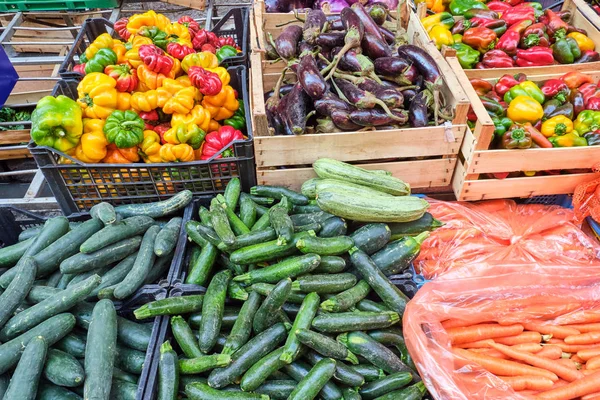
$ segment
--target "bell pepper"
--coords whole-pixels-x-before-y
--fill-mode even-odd
[[[173,114],[177,113],[182,114],[186,114],[190,112],[193,108],[197,97],[198,91],[195,87],[187,87],[179,90],[175,93],[166,101],[162,107],[163,112],[167,114]],[[164,85],[162,88],[156,89],[159,91],[164,90]]]
[[[119,148],[128,148],[138,145],[143,139],[143,133],[145,126],[144,121],[133,111],[120,111],[118,110],[111,113],[107,119],[103,130],[109,143],[114,143]]]
[[[527,78],[525,74],[519,73],[514,75],[506,74],[501,77],[495,84],[494,89],[498,95],[504,97],[505,94],[513,87],[520,84],[522,82],[526,81]]]
[[[509,27],[519,22],[524,20],[535,21],[536,19],[535,12],[534,8],[528,5],[524,4],[520,4],[505,11],[501,13],[501,18],[506,22]]]
[[[192,17],[188,16],[183,16],[179,18],[177,22],[187,27],[190,34],[190,36],[192,39],[195,35],[200,29],[200,27],[197,21],[195,21]]]
[[[562,104],[558,99],[551,99],[553,100],[546,101],[543,106],[544,115],[542,120],[544,120],[560,115],[566,116],[568,119],[572,120],[574,116],[574,108],[573,104],[569,102]]]
[[[210,47],[214,51],[210,51],[214,54],[216,51],[216,49],[219,45],[219,40],[217,36],[213,32],[207,31],[201,28],[196,34],[192,40],[192,44],[195,50],[200,51],[209,51],[205,48]]]
[[[214,54],[207,52],[201,52],[199,53],[193,53],[188,55],[182,60],[181,64],[181,68],[187,73],[190,66],[198,66],[207,69],[213,69],[219,66],[218,58]]]
[[[507,30],[507,26],[506,22],[500,19],[491,19],[485,18],[475,17],[466,21],[470,23],[470,27],[484,27],[492,30],[496,33],[497,37],[501,37]]]
[[[460,35],[462,38],[462,35],[466,29],[469,29],[472,25],[470,21],[465,19],[461,19],[457,21],[451,29],[451,33],[454,35]]]
[[[166,142],[172,144],[182,144],[182,143],[190,145],[195,150],[201,147],[207,133],[201,129],[194,123],[189,124],[180,124],[168,130],[163,137]]]
[[[221,92],[213,96],[204,96],[201,104],[210,112],[212,118],[219,121],[230,118],[239,107],[235,90],[231,86],[227,85],[222,88]]]
[[[113,27],[114,29],[122,39],[127,40],[130,38],[131,34],[132,33],[127,30],[127,25],[129,21],[129,19],[125,17],[121,18],[115,22]]]
[[[593,131],[600,129],[600,111],[586,110],[581,111],[574,122],[574,129],[579,136],[581,136],[588,132]]]
[[[165,79],[174,78],[173,70],[167,75],[155,72],[150,70],[144,63],[137,68],[137,75],[139,79],[139,90],[144,91],[156,89],[162,86]]]
[[[501,14],[510,9],[513,7],[507,2],[502,1],[498,0],[494,0],[487,3],[488,8],[491,10]]]
[[[564,103],[569,93],[569,88],[563,79],[550,79],[541,86],[541,90],[545,96],[551,98],[556,97],[560,101]]]
[[[231,78],[229,73],[226,68],[222,67],[216,67],[218,68],[214,68],[206,69],[205,67],[206,70],[214,73],[218,75],[220,80],[221,80],[222,85],[224,86],[229,84]]]
[[[528,27],[532,25],[532,20],[523,20],[513,24],[502,36],[495,45],[495,49],[504,51],[506,53],[511,56],[515,55],[520,42],[521,35],[525,30]]]
[[[541,23],[534,23],[525,29],[525,30],[522,34],[520,41],[520,46],[525,49],[530,48],[535,46],[548,47],[550,46],[550,39],[546,32],[546,26]]]
[[[600,145],[600,130],[594,130],[596,131],[589,132],[583,135],[583,136],[586,140],[588,145],[591,146],[596,146]]]
[[[82,75],[85,75],[85,63],[81,64],[78,64],[73,67],[73,72],[76,72]]]
[[[237,56],[238,52],[236,48],[230,45],[226,45],[219,48],[216,53],[219,63],[220,63],[224,62],[222,61],[228,58]]]
[[[568,28],[568,24],[556,13],[550,9],[546,9],[544,13],[545,21],[539,21],[546,24],[548,33],[551,37],[560,38],[566,36]]]
[[[176,144],[165,143],[160,149],[159,154],[163,162],[188,162],[194,160],[194,151],[190,145],[184,144]]]
[[[167,44],[167,53],[173,57],[182,60],[189,54],[195,53],[195,51],[191,45],[191,43],[183,42],[172,40]]]
[[[149,90],[145,92],[136,92],[132,94],[131,101],[131,108],[139,112],[149,112],[163,106],[172,96],[172,94],[166,91],[153,90]]]
[[[452,37],[453,37],[454,43],[462,43],[462,34],[453,34]]]
[[[135,14],[129,18],[129,21],[127,25],[127,29],[132,35],[136,35],[140,29],[146,27],[150,27],[154,26],[160,29],[164,29],[167,25],[171,23],[169,19],[165,16],[157,13],[153,10],[150,10],[142,14]]]
[[[567,35],[568,38],[572,38],[573,39],[577,42],[578,46],[581,51],[591,51],[595,50],[595,43],[589,37],[584,34],[577,32],[572,32]]]
[[[502,138],[505,132],[506,132],[510,129],[513,124],[512,120],[506,117],[502,117],[504,118],[492,118],[495,128],[494,133],[495,137],[500,138]]]
[[[567,117],[562,115],[558,115],[551,118],[547,120],[542,123],[541,132],[544,136],[549,137],[557,135],[562,135],[567,134],[573,131],[573,122]]]
[[[188,75],[193,86],[199,89],[200,93],[204,95],[208,95],[213,96],[219,93],[222,89],[222,83],[219,77],[216,73],[208,71],[201,67],[195,66],[191,66],[188,70]]]
[[[126,164],[133,163],[139,161],[139,157],[137,145],[129,148],[119,148],[114,144],[109,144],[107,147],[107,153],[106,157],[102,161],[103,163],[112,164]]]
[[[529,122],[533,124],[543,117],[543,109],[538,101],[531,97],[522,95],[517,95],[510,103],[507,112],[507,116],[516,123],[524,123]]]
[[[243,140],[244,137],[241,131],[229,126],[222,126],[216,131],[211,132],[206,136],[204,144],[202,148],[202,153],[201,160],[207,160],[213,158],[226,158],[235,156],[233,149],[228,147],[233,142],[237,140]],[[221,154],[217,154],[224,149]]]
[[[106,66],[116,64],[118,60],[116,53],[111,49],[103,48],[98,50],[94,56],[86,62],[85,73],[88,74],[94,72],[103,72]]]
[[[554,65],[554,58],[552,49],[544,47],[539,46],[535,46],[528,49],[517,49],[517,53],[516,64],[521,67],[539,66]]]
[[[432,40],[438,49],[441,49],[443,45],[449,46],[453,44],[454,42],[451,31],[445,27],[441,25],[434,25],[429,31],[429,35]]]
[[[553,55],[556,61],[562,64],[572,64],[575,60],[581,56],[581,52],[575,39],[568,37],[557,39],[552,46]]]
[[[157,133],[152,130],[145,130],[143,133],[144,137],[143,141],[139,145],[140,150],[140,154],[143,159],[146,163],[158,163],[162,162],[162,158],[160,156],[161,143],[160,142],[160,137]]]
[[[520,126],[531,135],[531,138],[534,145],[541,148],[553,148],[552,143],[538,130],[537,126],[542,127],[539,121],[535,125],[535,126],[528,122]]]
[[[591,110],[596,110],[596,111],[600,110],[600,98],[596,97],[591,97],[586,104],[586,109]]]
[[[151,27],[144,27],[137,33],[141,36],[147,37],[151,39],[153,44],[166,51],[166,49],[168,42],[168,34],[155,26]]]
[[[598,52],[594,51],[586,50],[587,51],[582,51],[582,55],[581,56],[575,63],[583,63],[600,61],[600,55]]]
[[[493,117],[503,117],[506,111],[504,106],[497,101],[488,97],[484,96],[480,96],[481,101],[489,115]]]
[[[175,22],[176,23],[171,23],[165,26],[164,30],[166,34],[173,38],[179,38],[187,42],[191,42],[191,37],[190,33],[188,29],[185,25]]]
[[[153,45],[152,40],[146,37],[136,35],[132,37],[131,42],[131,49],[127,50],[125,54],[125,58],[129,64],[131,64],[134,68],[138,68],[143,62],[139,55],[139,48],[143,45]]]
[[[577,117],[580,113],[586,109],[586,102],[584,96],[578,89],[571,90],[571,92],[569,95],[569,100],[568,98],[569,103],[573,105],[573,112],[575,117]]]
[[[522,127],[515,125],[508,131],[503,135],[501,144],[502,148],[507,149],[524,149],[531,148],[532,144],[531,134]]]
[[[97,163],[106,157],[108,143],[104,134],[103,129],[105,121],[100,119],[83,119],[83,133],[80,142],[76,148],[74,156],[79,160],[86,163]]]
[[[474,27],[468,29],[464,32],[462,40],[464,44],[468,45],[482,53],[484,53],[494,48],[497,40],[497,36],[495,32],[489,28],[481,27]]]
[[[427,33],[432,27],[437,25],[441,25],[450,30],[455,25],[455,21],[452,15],[448,12],[441,12],[426,17],[420,20]]]
[[[109,76],[116,80],[116,84],[115,88],[120,92],[128,92],[130,93],[136,90],[138,83],[138,79],[137,75],[136,70],[131,68],[128,64],[121,64],[117,65],[110,65],[105,68],[104,73]]]
[[[509,91],[504,94],[504,101],[509,104],[512,100],[518,96],[528,96],[536,100],[539,104],[543,104],[545,100],[545,96],[541,89],[534,82],[530,81],[524,81],[512,87]]]
[[[569,133],[559,136],[553,136],[547,139],[552,143],[552,147],[575,147],[586,146],[588,145],[587,141],[585,137],[581,137],[574,133]]]
[[[46,146],[54,148],[60,151],[67,151],[77,146],[83,131],[81,109],[77,103],[71,99],[62,95],[56,97],[48,96],[43,97],[38,103],[31,115],[31,136],[35,143],[41,146]]]
[[[561,81],[565,82],[566,86],[570,89],[580,88],[583,84],[593,84],[592,88],[598,86],[594,84],[593,78],[589,75],[578,71],[572,71],[567,73],[559,78]]]
[[[577,89],[582,95],[585,104],[587,104],[591,98],[598,97],[600,97],[600,88],[597,84],[589,82],[587,82],[578,87]]]
[[[97,37],[93,42],[89,44],[85,51],[85,56],[86,60],[91,60],[100,49],[112,49],[114,42],[113,38],[107,33],[103,33]]]
[[[477,78],[471,78],[470,82],[478,96],[484,96],[488,93],[493,90],[493,85],[489,82],[485,80]]]
[[[231,126],[237,130],[245,130],[246,126],[245,107],[242,99],[238,100],[239,105],[238,109],[231,118],[226,119],[223,124],[226,125]]]
[[[165,133],[171,128],[171,123],[169,122],[164,122],[154,126],[153,131],[155,132],[160,136],[161,140],[161,144],[165,144],[166,142],[163,138]]]
[[[509,56],[503,51],[499,50],[491,50],[484,54],[480,65],[476,65],[476,68],[510,68],[514,66],[513,59]]]
[[[486,9],[473,8],[466,11],[462,16],[466,19],[471,20],[475,18],[481,19],[496,20],[499,18],[499,14],[495,11]]]
[[[445,0],[426,0],[424,1],[428,9],[437,14],[442,12],[445,11]]]
[[[211,113],[205,108],[201,105],[196,105],[190,112],[186,114],[174,113],[171,120],[171,128],[180,124],[186,124],[193,123],[197,125],[206,132],[209,132],[213,130],[218,129],[218,123],[214,122],[211,118]]]
[[[158,47],[154,45],[143,45],[139,47],[138,52],[140,58],[149,69],[154,72],[165,75],[169,74],[173,68],[174,62],[172,58],[164,54],[163,50]]]
[[[452,0],[449,5],[449,10],[452,15],[457,16],[461,16],[469,10],[474,9],[482,9],[487,10],[488,8],[484,3],[476,0]]]
[[[86,75],[78,85],[77,89],[78,93],[78,102],[83,111],[84,116],[88,118],[96,118],[105,119],[115,110],[130,110],[131,94],[124,92],[118,92],[116,89],[117,81],[111,77],[102,73],[92,73]]]

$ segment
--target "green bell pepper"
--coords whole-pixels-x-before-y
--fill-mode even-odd
[[[456,43],[450,46],[450,47],[456,50],[456,55],[461,66],[465,69],[470,69],[474,68],[475,64],[479,62],[480,56],[480,52],[465,44],[461,43]]]
[[[504,97],[504,101],[508,104],[515,98],[521,95],[530,97],[537,101],[538,103],[543,104],[545,100],[545,96],[541,89],[534,82],[530,81],[524,81],[513,87],[505,93]]]
[[[118,57],[114,51],[107,48],[103,48],[98,50],[96,54],[86,63],[85,68],[85,73],[88,74],[94,72],[98,72],[103,73],[106,66],[111,65],[117,64]]]
[[[245,107],[242,99],[238,99],[239,107],[231,118],[224,120],[224,125],[231,126],[237,130],[245,130],[246,128]]]
[[[587,140],[587,144],[590,146],[596,146],[600,145],[600,130],[596,130],[596,131],[589,132],[583,135],[583,137]]]
[[[131,110],[123,111],[116,110],[112,112],[106,120],[103,130],[107,140],[110,143],[115,143],[118,148],[127,148],[135,146],[142,142],[144,137],[143,133],[145,126],[144,120]]]
[[[559,136],[552,136],[547,139],[552,143],[553,147],[574,147],[587,146],[588,144],[586,138],[578,136],[578,135],[572,132]]]
[[[480,96],[480,99],[484,107],[488,113],[492,118],[502,118],[506,115],[506,111],[505,107],[495,100],[491,98],[484,96]]]
[[[522,4],[525,5],[526,5],[531,7],[539,11],[543,11],[543,6],[541,3],[537,2],[526,2]]]
[[[40,100],[31,115],[31,137],[37,145],[51,147],[63,152],[67,151],[77,146],[83,132],[82,113],[81,107],[74,100],[62,95],[56,97],[46,96]]]
[[[578,44],[576,40],[570,37],[567,37],[558,39],[552,46],[553,54],[555,60],[562,64],[572,64],[577,59],[581,56],[581,51]]]
[[[166,33],[155,26],[149,27],[145,26],[138,31],[139,35],[147,37],[151,39],[154,44],[164,50],[166,50],[167,45],[169,42],[167,33]]]
[[[475,0],[452,0],[449,5],[449,10],[452,15],[457,16],[461,16],[467,11],[474,8],[477,9],[482,9],[487,10],[488,8],[483,2]]]
[[[219,48],[216,53],[217,58],[219,63],[222,63],[224,59],[237,56],[238,52],[236,48],[232,46],[226,45]]]
[[[495,128],[494,135],[499,138],[502,138],[505,132],[509,130],[513,124],[512,120],[506,117],[502,117],[504,118],[492,118],[493,124],[494,122]]]
[[[600,129],[600,111],[586,110],[580,112],[574,122],[574,129],[581,137],[586,133]]]

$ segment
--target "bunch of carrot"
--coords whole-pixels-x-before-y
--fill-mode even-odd
[[[441,322],[451,341],[453,352],[458,356],[480,366],[495,375],[523,397],[542,400],[567,400],[571,399],[592,400],[600,400],[600,311],[581,311],[575,314],[569,314],[569,318],[556,318],[553,323],[542,321],[505,325],[493,322],[470,325],[461,320],[451,319]]]

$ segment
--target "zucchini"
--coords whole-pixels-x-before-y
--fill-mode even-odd
[[[415,236],[426,231],[432,231],[444,225],[444,223],[434,218],[432,214],[426,212],[422,217],[414,221],[401,223],[394,223],[388,224],[392,234],[391,240],[395,240],[407,236]]]
[[[213,348],[216,343],[217,337],[220,331],[222,322],[224,307],[228,284],[232,275],[230,271],[226,270],[216,273],[208,286],[202,306],[202,317],[199,328],[200,346],[201,351],[206,354]]]
[[[410,186],[399,179],[379,172],[374,172],[336,160],[325,158],[321,158],[313,163],[313,168],[319,178],[327,179],[328,178],[340,180],[365,186],[375,189],[381,192],[388,193],[397,196],[405,196],[410,194]]]
[[[47,344],[43,337],[34,337],[28,343],[21,357],[13,374],[9,385],[4,395],[4,399],[34,400],[36,397],[37,390],[41,374],[43,369],[47,351]]]
[[[368,283],[364,280],[360,280],[355,286],[335,295],[335,296],[321,303],[321,309],[328,312],[340,312],[347,311],[357,303],[368,295],[371,289]]]
[[[297,241],[296,246],[302,253],[314,253],[323,256],[332,256],[344,254],[354,246],[354,242],[351,237],[343,236],[337,236],[335,237],[322,238],[318,237],[306,237]]]
[[[136,236],[121,241],[89,254],[79,253],[62,261],[60,265],[60,271],[64,274],[73,274],[80,273],[95,269],[121,260],[133,253],[137,251],[140,246],[142,240],[140,236]]]
[[[309,365],[303,362],[299,362],[297,361],[284,367],[286,373],[299,383],[303,378],[308,375],[311,369]],[[332,382],[330,381],[325,383],[319,393],[320,397],[326,400],[338,400],[342,398],[342,391]]]
[[[251,292],[255,292],[263,296],[267,296],[271,291],[274,287],[274,285],[266,283],[255,283],[250,286],[249,289]],[[287,303],[301,304],[303,301],[306,295],[302,293],[292,291],[288,297]]]
[[[233,281],[230,281],[228,285],[227,294],[227,295],[230,299],[243,301],[247,300],[248,296],[248,292],[237,282]]]
[[[372,255],[372,260],[383,273],[384,275],[388,276],[396,274],[410,267],[419,254],[422,242],[429,237],[429,232],[424,232],[414,237],[410,236],[405,237],[390,243],[376,253]]]
[[[300,232],[295,234],[293,240],[285,245],[278,245],[276,240],[261,243],[241,248],[231,253],[230,260],[236,264],[254,264],[266,261],[271,261],[280,258],[286,257],[297,252],[296,243],[300,239],[315,235],[313,231],[306,232]]]
[[[374,223],[372,224],[368,224],[363,226],[354,232],[351,236],[354,241],[355,246],[359,249],[370,255],[377,252],[385,246],[390,241],[391,231],[387,224],[379,223]]]
[[[358,392],[358,391],[354,389],[349,387],[345,387],[342,391],[344,400],[362,400],[361,396]]]
[[[16,264],[26,251],[32,244],[35,239],[33,237],[24,241],[16,243],[16,244],[0,248],[0,268],[12,267]]]
[[[290,220],[291,219],[295,226],[301,226],[309,224],[316,223],[322,224],[324,222],[328,219],[333,217],[335,215],[322,211],[312,213],[304,214],[295,214],[290,216]]]
[[[85,354],[85,349],[86,343],[84,339],[74,333],[70,333],[56,343],[55,342],[54,348],[58,350],[62,351],[76,358],[84,358]]]
[[[45,382],[41,382],[39,386],[37,395],[36,400],[82,400],[82,397],[64,388]]]
[[[75,387],[83,384],[85,373],[83,368],[76,358],[69,354],[55,349],[48,349],[47,359],[43,371],[44,378],[58,386],[69,387]]]
[[[202,355],[194,358],[179,360],[179,367],[181,374],[198,374],[218,368],[227,367],[231,362],[231,355],[221,354],[206,355]]]
[[[186,225],[191,223],[194,224],[193,226],[204,239],[214,245],[217,246],[222,242],[219,236],[213,228],[207,227],[194,221],[189,221]]]
[[[185,226],[188,241],[192,241],[196,244],[202,249],[209,241],[204,234],[200,233],[197,227],[203,225],[196,221],[188,221]],[[218,236],[216,239],[218,240]]]
[[[126,372],[137,375],[141,375],[142,372],[146,354],[144,352],[136,350],[117,344],[117,350],[115,356],[115,360],[114,365]]]
[[[365,382],[370,382],[386,377],[385,372],[381,369],[380,369],[373,365],[367,364],[361,364],[349,366],[347,367],[360,374],[364,377]]]
[[[277,284],[275,286],[269,294],[263,301],[256,313],[253,320],[253,330],[255,333],[259,333],[265,330],[276,322],[278,318],[278,313],[285,302],[291,291],[291,279],[287,278],[288,279],[283,279]]]
[[[344,258],[337,256],[322,256],[319,266],[311,272],[318,273],[338,273],[344,271],[346,268],[346,262]]]
[[[352,332],[343,334],[338,336],[337,340],[344,344],[351,351],[355,354],[361,356],[367,360],[372,364],[388,373],[407,372],[413,371],[406,365],[389,349],[376,341],[364,332],[354,331]]]
[[[240,196],[241,190],[241,183],[239,177],[233,177],[227,184],[223,196],[228,208],[235,212]]]
[[[11,318],[16,310],[27,296],[35,280],[37,267],[32,257],[25,257],[19,262],[17,266],[13,267],[17,272],[14,279],[9,284],[5,291],[0,296],[0,304],[2,305],[0,308],[0,327],[3,327]]]
[[[255,204],[268,207],[272,206],[275,202],[275,199],[271,197],[266,197],[253,195],[251,194],[247,194],[247,195]]]
[[[300,309],[300,305],[289,302],[287,302],[282,306],[282,310],[289,316],[295,318],[295,317],[298,313]]]
[[[363,299],[356,304],[356,308],[360,311],[380,312],[391,311],[386,305],[381,303],[372,301],[367,299]]]
[[[57,285],[57,288],[63,290],[67,287],[69,283],[77,274],[63,274],[61,278]]]
[[[350,312],[326,314],[321,314],[314,318],[312,322],[312,327],[321,332],[344,332],[356,330],[370,330],[384,328],[391,326],[399,322],[400,318],[398,314],[394,312],[377,313],[375,312],[363,312],[358,311],[354,312]]]
[[[154,247],[157,236],[160,230],[159,226],[153,225],[144,234],[136,259],[132,268],[123,281],[117,284],[114,289],[114,297],[117,299],[123,299],[133,294],[139,287],[143,285],[145,280],[149,273],[154,263],[155,259]]]
[[[294,226],[288,214],[288,199],[284,196],[281,201],[281,202],[274,206],[269,211],[269,219],[271,227],[274,229],[278,236],[277,243],[279,245],[284,245],[293,240]]]
[[[105,225],[110,225],[119,222],[118,217],[114,208],[110,203],[102,202],[94,205],[90,210],[90,216],[99,220]]]
[[[224,210],[233,232],[237,235],[245,234],[250,232],[250,230],[238,216],[234,212],[235,209],[228,206],[224,197],[219,194],[216,198],[218,202],[220,207]]]
[[[239,308],[231,307],[226,307],[224,310],[222,320],[221,329],[227,329],[233,327],[235,322],[238,317],[240,310]],[[190,315],[188,322],[192,328],[198,329],[201,323],[202,319],[202,313],[195,313]]]
[[[197,258],[190,265],[188,273],[185,279],[185,284],[193,284],[203,286],[206,284],[212,272],[218,253],[218,249],[212,244],[207,242],[205,246],[203,246]]]
[[[339,293],[355,286],[357,282],[356,276],[350,273],[340,273],[338,274],[304,275],[297,278],[292,284],[292,289],[306,293],[315,292],[320,294]]]
[[[294,205],[292,210],[294,215],[295,214],[306,214],[320,212],[322,211],[318,206],[317,204],[312,204],[308,203],[310,204],[304,206]]]
[[[327,358],[320,361],[312,367],[312,368],[300,381],[288,398],[290,400],[311,400],[317,397],[320,391],[333,376],[335,369],[336,362],[332,359],[327,359]]]
[[[412,381],[412,374],[409,372],[398,372],[369,383],[360,389],[360,394],[364,400],[371,400],[390,392],[403,388]]]
[[[113,380],[119,380],[136,384],[138,383],[138,377],[135,375],[126,372],[119,369],[115,367],[114,369],[113,367]]]
[[[158,391],[157,400],[176,400],[178,395],[179,385],[179,368],[177,355],[170,345],[169,341],[165,341],[160,348],[160,355],[158,369]]]
[[[310,224],[298,226],[294,226],[294,232],[296,233],[306,231],[311,231],[311,230],[317,233],[321,230],[321,225],[318,223],[310,223]]]
[[[269,197],[280,200],[285,196],[292,204],[303,205],[308,204],[309,199],[305,195],[283,187],[275,186],[258,185],[250,188],[250,194],[258,196]]]
[[[231,355],[232,361],[230,365],[226,367],[213,370],[210,374],[208,379],[208,383],[211,387],[219,389],[231,384],[238,380],[248,369],[266,355],[275,349],[285,338],[287,334],[286,327],[282,323],[278,323],[270,328],[260,333],[246,343]]]
[[[245,273],[247,269],[247,265],[241,265],[231,262],[230,258],[226,255],[222,253],[218,255],[218,264],[228,269],[235,275],[239,275]]]
[[[80,252],[86,254],[92,253],[125,239],[140,235],[147,231],[155,222],[152,218],[143,216],[136,216],[125,219],[120,223],[116,225],[109,225],[94,234],[81,244],[80,248]]]
[[[353,247],[350,251],[352,265],[356,268],[385,304],[390,309],[402,315],[409,299],[393,284],[389,280],[366,253]]]
[[[293,380],[269,380],[264,383],[255,389],[256,393],[267,395],[272,400],[286,400],[293,390],[297,384],[297,382]]]
[[[377,197],[381,196],[389,198],[393,198],[393,195],[376,190],[365,185],[358,184],[336,179],[321,179],[317,182],[316,189],[318,199],[320,193],[332,190],[337,190],[352,193],[356,196],[368,198],[375,196]]]
[[[26,229],[19,233],[18,240],[19,242],[27,240],[35,237],[41,230],[41,226],[37,225],[35,226],[30,228],[26,228]]]
[[[121,205],[114,208],[116,212],[123,217],[140,216],[147,216],[153,218],[163,217],[171,214],[187,206],[192,201],[192,192],[189,190],[183,190],[167,200],[157,202],[142,204],[133,204]]]
[[[261,230],[251,231],[250,233],[242,235],[236,237],[235,242],[233,245],[228,246],[221,242],[218,246],[220,250],[229,252],[248,246],[258,244],[276,239],[277,239],[277,234],[273,228],[268,227]]]
[[[265,215],[266,214],[268,214],[269,208],[255,203],[256,213],[259,218]]]
[[[112,376],[115,359],[117,335],[117,317],[113,303],[109,300],[101,300],[96,303],[93,309],[91,321],[88,330],[86,350],[84,366],[85,370],[84,395],[84,399],[111,399],[111,394]]]
[[[246,193],[242,193],[239,201],[240,205],[240,210],[239,212],[241,220],[246,227],[252,227],[256,221],[257,215],[255,204],[253,200]]]
[[[338,217],[331,217],[321,223],[321,229],[319,233],[319,237],[327,238],[346,235],[347,230],[347,225],[346,221],[342,218]]]
[[[232,328],[223,347],[222,354],[232,354],[247,342],[251,335],[253,321],[256,313],[261,304],[260,295],[256,292],[250,292],[248,298],[244,303]]]
[[[236,236],[232,230],[226,211],[220,206],[220,204],[216,198],[212,199],[210,208],[211,222],[214,230],[217,235],[226,245],[230,245],[234,243]]]
[[[357,357],[352,353],[343,345],[333,339],[319,333],[311,331],[307,329],[302,328],[295,331],[296,335],[299,341],[306,346],[316,351],[323,356],[333,358],[339,360],[343,360],[351,362],[353,364],[359,364]]]
[[[156,283],[159,279],[166,276],[168,272],[172,262],[173,258],[173,253],[166,256],[156,258],[154,263],[144,281],[143,285]]]
[[[205,295],[191,295],[189,296],[173,297],[157,300],[143,305],[134,311],[135,319],[141,319],[150,318],[163,315],[172,315],[193,313],[201,310]]]
[[[182,222],[182,218],[176,217],[170,220],[160,231],[156,236],[156,240],[154,244],[154,252],[157,257],[161,257],[173,252],[176,246],[181,228]]]
[[[423,382],[419,382],[407,388],[386,393],[386,394],[377,398],[376,400],[395,400],[399,399],[406,400],[420,400],[428,392]]]
[[[257,214],[261,216],[260,217],[251,228],[251,232],[253,231],[257,231],[265,229],[270,226],[269,214],[267,209],[262,210],[259,205],[256,206]],[[259,214],[262,212],[262,215]]]
[[[191,400],[269,400],[269,396],[265,395],[250,393],[217,390],[201,382],[196,382],[186,385],[185,390],[187,397]]]
[[[336,370],[333,377],[336,381],[342,384],[353,387],[359,387],[363,385],[366,379],[360,374],[354,370],[348,365],[343,362],[338,360],[336,363]],[[325,358],[325,357],[312,350],[306,352],[305,358],[313,365]]]
[[[315,199],[316,197],[316,186],[317,182],[321,179],[317,178],[311,178],[303,183],[301,187],[301,193],[305,196],[310,199]]]
[[[316,293],[309,293],[305,298],[296,316],[291,330],[286,340],[283,353],[281,356],[281,360],[288,364],[292,363],[300,354],[301,344],[299,340],[296,336],[296,332],[300,329],[309,328],[317,312],[320,301],[320,296]]]
[[[123,280],[131,270],[137,257],[137,253],[133,253],[123,259],[116,265],[111,269],[102,275],[101,281],[99,285],[91,291],[87,299],[92,300],[96,299],[100,291],[108,287],[115,285]]]
[[[200,206],[198,210],[198,215],[202,224],[204,226],[212,228],[212,224],[209,211],[206,207],[202,206]]]
[[[375,340],[380,343],[387,346],[395,346],[400,353],[400,357],[401,361],[407,365],[415,371],[416,371],[416,367],[410,355],[406,346],[402,332],[400,329],[387,329],[383,330],[376,330],[368,332],[369,336],[370,336]]]
[[[137,395],[138,385],[123,380],[113,379],[111,387],[110,396],[111,400],[135,400]]]
[[[260,282],[267,283],[275,283],[287,277],[294,277],[309,273],[315,269],[320,263],[320,256],[316,254],[308,254],[301,256],[287,258],[280,262],[261,269],[256,269],[241,275],[235,277],[234,281],[249,284]]]
[[[54,287],[46,286],[32,286],[27,295],[26,300],[28,304],[33,305],[41,302],[51,296],[61,292],[63,290]]]
[[[199,347],[195,337],[188,323],[180,316],[173,316],[170,321],[172,333],[177,343],[186,357],[191,358],[199,357],[203,355]]]
[[[242,390],[247,392],[256,390],[260,385],[264,383],[273,372],[277,371],[287,364],[279,359],[285,348],[282,347],[266,355],[250,368],[243,376],[240,382],[240,387]]]

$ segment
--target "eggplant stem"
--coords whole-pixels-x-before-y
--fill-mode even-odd
[[[415,85],[411,85],[409,86],[405,86],[396,88],[396,90],[400,91],[411,90],[417,89],[420,87]]]
[[[274,93],[273,95],[278,97],[275,99],[279,99],[280,97],[280,90],[284,80],[285,76],[286,73],[289,67],[285,67],[282,72],[278,80],[274,89]]]
[[[271,46],[272,46],[275,52],[279,55],[277,52],[277,47],[275,43],[274,39],[271,33],[269,32],[265,35],[267,36],[267,40]]]
[[[360,83],[364,82],[365,77],[359,77],[336,71],[334,73],[334,77],[348,80],[349,81],[356,85],[360,84]]]
[[[314,114],[315,116],[316,111],[314,110],[310,112],[306,115],[304,122],[305,120],[305,124]]]
[[[304,23],[305,21],[304,19],[300,17],[296,9],[294,11],[294,15],[295,19],[284,22],[281,23],[276,25],[276,27],[281,27],[289,24],[294,23],[299,21]]]
[[[401,118],[394,115],[388,107],[382,100],[375,98],[374,101],[374,103],[380,106],[386,113],[391,118],[397,121],[400,121],[405,122],[405,120]]]
[[[337,93],[340,98],[341,99],[349,104],[353,105],[347,98],[343,93],[338,87],[334,80],[331,81],[331,82]]]
[[[382,84],[382,82],[381,80],[374,71],[371,71],[369,75],[368,76],[375,81],[380,84]]]

